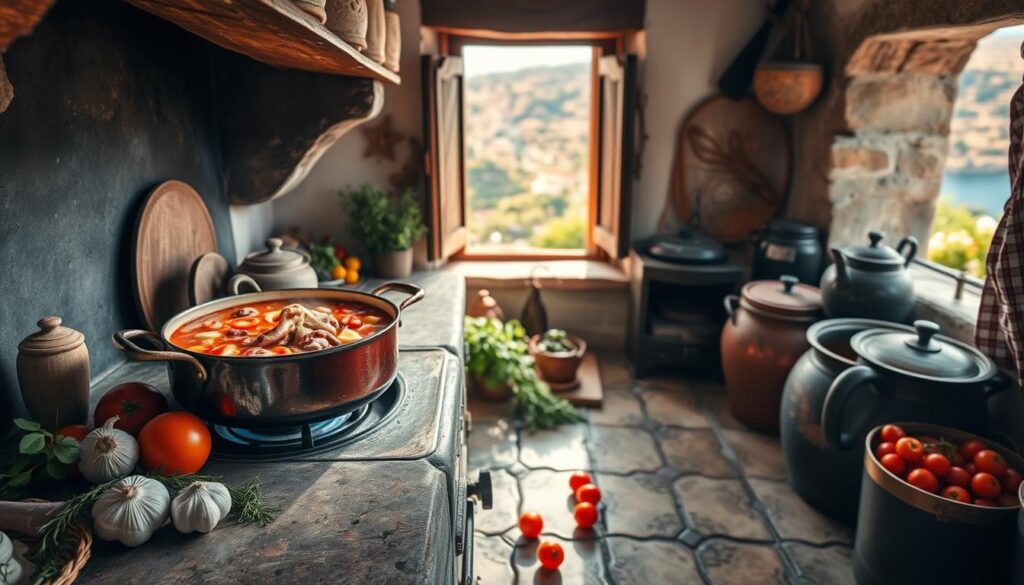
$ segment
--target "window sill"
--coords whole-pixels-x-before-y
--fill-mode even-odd
[[[943,333],[961,341],[973,344],[974,330],[980,303],[980,292],[971,287],[965,287],[961,299],[955,300],[956,282],[920,266],[912,265],[909,269],[915,284],[916,300],[915,317],[938,322]]]
[[[512,261],[490,262],[486,261],[456,260],[448,263],[443,270],[464,276],[468,287],[493,289],[512,288],[520,288],[528,285],[532,273],[536,270],[536,275],[542,287],[557,290],[624,290],[628,288],[628,275],[620,268],[606,262],[590,260]]]

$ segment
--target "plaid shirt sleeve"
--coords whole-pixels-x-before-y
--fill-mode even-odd
[[[976,346],[1004,368],[1017,373],[1019,380],[1024,372],[1024,274],[1021,267],[1024,262],[1024,180],[1021,164],[1024,159],[1024,84],[1013,96],[1010,106],[1010,145],[1008,153],[1011,192],[1002,217],[995,232],[986,261],[987,277],[983,290],[975,334]]]

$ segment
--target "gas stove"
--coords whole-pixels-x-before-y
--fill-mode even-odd
[[[148,544],[132,549],[99,541],[78,582],[117,583],[152,582],[145,576],[158,574],[160,583],[342,582],[347,583],[471,583],[473,518],[477,504],[490,505],[489,475],[484,471],[478,484],[469,482],[466,464],[463,365],[452,352],[440,348],[400,350],[399,377],[377,400],[350,414],[295,427],[253,430],[211,425],[215,452],[202,472],[223,477],[225,481],[240,485],[257,476],[263,481],[267,500],[282,510],[277,520],[266,528],[232,524],[200,538],[160,529]],[[114,377],[146,381],[167,391],[166,368],[132,362]],[[104,388],[122,380],[103,379]]]

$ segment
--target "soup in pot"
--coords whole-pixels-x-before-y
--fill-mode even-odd
[[[336,302],[325,299],[301,299],[250,303],[208,313],[185,323],[171,334],[170,342],[181,348],[206,355],[248,357],[278,356],[317,351],[352,343],[373,335],[390,325],[391,318],[381,310],[360,302]]]

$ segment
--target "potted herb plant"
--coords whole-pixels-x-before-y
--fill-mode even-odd
[[[530,340],[529,346],[530,352],[534,357],[542,378],[547,382],[554,384],[564,384],[574,382],[576,378],[576,374],[586,350],[586,343],[580,338],[568,336],[564,330],[556,329],[550,329],[541,335],[535,335]]]
[[[348,212],[350,229],[365,247],[377,275],[384,278],[405,278],[412,272],[412,246],[426,231],[420,206],[411,188],[405,190],[398,198],[392,198],[384,190],[365,183],[360,189],[342,195],[346,197],[345,205]]]
[[[465,321],[466,363],[467,377],[480,397],[489,400],[506,400],[513,396],[516,401],[516,413],[529,429],[552,428],[560,424],[582,420],[581,416],[572,405],[562,398],[553,395],[547,385],[538,378],[522,325],[516,319],[503,323],[496,319],[483,317],[473,318],[467,317]]]

